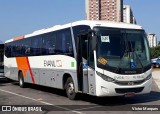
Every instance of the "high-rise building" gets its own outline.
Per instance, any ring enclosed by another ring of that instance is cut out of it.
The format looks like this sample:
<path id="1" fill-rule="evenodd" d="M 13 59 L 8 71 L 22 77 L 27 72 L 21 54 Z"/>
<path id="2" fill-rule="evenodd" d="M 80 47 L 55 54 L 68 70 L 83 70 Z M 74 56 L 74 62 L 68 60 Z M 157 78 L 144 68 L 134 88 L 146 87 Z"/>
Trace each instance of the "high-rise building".
<path id="1" fill-rule="evenodd" d="M 133 12 L 130 6 L 128 5 L 123 5 L 123 22 L 128 23 L 136 24 L 136 20 L 134 16 L 133 17 Z"/>
<path id="2" fill-rule="evenodd" d="M 150 33 L 148 34 L 148 38 L 149 46 L 152 47 L 156 47 L 157 45 L 157 38 L 156 34 L 152 33 Z"/>
<path id="3" fill-rule="evenodd" d="M 89 20 L 106 20 L 119 22 L 123 22 L 123 0 L 86 0 L 86 19 Z"/>

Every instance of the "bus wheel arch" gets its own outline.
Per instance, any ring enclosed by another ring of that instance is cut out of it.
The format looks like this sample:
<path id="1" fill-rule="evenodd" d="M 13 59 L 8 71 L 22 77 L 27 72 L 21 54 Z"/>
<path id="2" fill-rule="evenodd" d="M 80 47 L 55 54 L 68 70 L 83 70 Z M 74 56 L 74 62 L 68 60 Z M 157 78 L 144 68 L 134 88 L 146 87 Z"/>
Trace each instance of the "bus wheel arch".
<path id="1" fill-rule="evenodd" d="M 19 70 L 18 75 L 18 79 L 19 85 L 22 89 L 23 87 L 24 89 L 25 85 L 23 74 L 21 70 Z"/>
<path id="2" fill-rule="evenodd" d="M 75 84 L 73 80 L 73 79 L 70 74 L 64 74 L 63 79 L 63 86 L 66 92 L 67 96 L 70 100 L 72 100 L 76 99 L 77 94 L 76 91 Z"/>

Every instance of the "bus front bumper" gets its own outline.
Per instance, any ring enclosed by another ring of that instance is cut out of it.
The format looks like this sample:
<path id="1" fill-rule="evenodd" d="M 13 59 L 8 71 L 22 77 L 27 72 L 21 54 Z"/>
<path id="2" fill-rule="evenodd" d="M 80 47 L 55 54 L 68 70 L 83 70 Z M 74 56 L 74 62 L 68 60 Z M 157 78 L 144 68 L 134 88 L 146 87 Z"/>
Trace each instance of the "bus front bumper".
<path id="1" fill-rule="evenodd" d="M 151 92 L 152 84 L 152 78 L 148 79 L 150 80 L 145 80 L 143 83 L 135 85 L 127 85 L 123 86 L 125 85 L 122 86 L 112 82 L 107 82 L 101 78 L 99 77 L 97 77 L 97 79 L 100 83 L 99 82 L 96 86 L 96 96 L 103 96 L 101 97 L 106 96 L 122 96 L 127 94 L 131 94 L 131 93 L 135 95 L 142 94 L 150 93 Z"/>

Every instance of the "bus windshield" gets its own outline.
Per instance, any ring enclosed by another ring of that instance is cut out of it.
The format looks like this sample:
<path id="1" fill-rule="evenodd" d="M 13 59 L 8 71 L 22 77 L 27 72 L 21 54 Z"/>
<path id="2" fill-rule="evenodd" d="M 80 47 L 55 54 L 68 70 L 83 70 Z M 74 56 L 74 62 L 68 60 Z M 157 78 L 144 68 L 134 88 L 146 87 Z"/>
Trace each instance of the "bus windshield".
<path id="1" fill-rule="evenodd" d="M 98 36 L 97 41 L 97 66 L 101 68 L 108 70 L 112 68 L 119 69 L 128 69 L 134 70 L 139 69 L 143 69 L 148 66 L 150 65 L 150 56 L 149 51 L 148 44 L 145 32 L 142 30 L 121 29 L 115 28 L 97 27 L 94 28 L 97 33 Z"/>

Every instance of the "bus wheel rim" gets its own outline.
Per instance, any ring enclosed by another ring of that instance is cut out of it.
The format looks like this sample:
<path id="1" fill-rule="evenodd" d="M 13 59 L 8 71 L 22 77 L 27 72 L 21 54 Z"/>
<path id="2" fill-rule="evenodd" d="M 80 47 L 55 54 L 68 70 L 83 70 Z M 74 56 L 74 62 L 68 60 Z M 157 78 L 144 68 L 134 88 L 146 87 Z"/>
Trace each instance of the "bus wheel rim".
<path id="1" fill-rule="evenodd" d="M 23 84 L 22 79 L 21 77 L 20 79 L 20 85 L 22 85 Z"/>
<path id="2" fill-rule="evenodd" d="M 74 92 L 74 87 L 73 83 L 69 83 L 68 86 L 68 92 L 71 96 Z"/>

